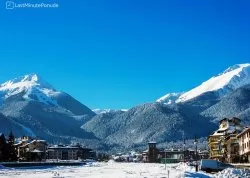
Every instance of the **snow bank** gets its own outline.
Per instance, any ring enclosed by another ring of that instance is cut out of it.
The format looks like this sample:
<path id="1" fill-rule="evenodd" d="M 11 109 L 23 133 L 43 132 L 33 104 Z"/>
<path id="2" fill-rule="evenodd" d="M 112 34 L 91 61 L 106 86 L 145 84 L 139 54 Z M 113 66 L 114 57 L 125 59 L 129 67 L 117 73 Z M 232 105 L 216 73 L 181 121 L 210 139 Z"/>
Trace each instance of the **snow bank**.
<path id="1" fill-rule="evenodd" d="M 240 178 L 238 177 L 242 178 L 246 178 L 250 177 L 250 169 L 240 169 L 232 168 L 229 168 L 225 169 L 222 171 L 218 173 L 213 176 L 215 178 Z"/>
<path id="2" fill-rule="evenodd" d="M 196 172 L 195 171 L 195 167 L 190 165 L 189 163 L 178 163 L 178 165 L 176 167 L 176 171 L 179 172 L 183 172 L 180 177 L 189 178 L 211 178 L 211 175 L 203 172 L 202 171 Z M 193 162 L 192 164 L 194 165 Z"/>
<path id="3" fill-rule="evenodd" d="M 6 167 L 4 167 L 4 166 L 0 164 L 0 169 L 6 169 Z"/>
<path id="4" fill-rule="evenodd" d="M 195 171 L 195 167 L 194 166 L 190 166 L 186 163 L 181 163 L 183 162 L 179 163 L 178 163 L 176 168 L 177 170 L 190 171 Z"/>

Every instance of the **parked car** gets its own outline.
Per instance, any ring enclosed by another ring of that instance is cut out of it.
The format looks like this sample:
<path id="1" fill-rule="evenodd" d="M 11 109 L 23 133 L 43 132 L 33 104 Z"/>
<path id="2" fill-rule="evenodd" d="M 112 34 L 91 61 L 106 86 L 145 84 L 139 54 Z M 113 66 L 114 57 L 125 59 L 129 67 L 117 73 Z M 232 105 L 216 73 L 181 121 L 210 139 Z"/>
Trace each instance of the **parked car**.
<path id="1" fill-rule="evenodd" d="M 200 170 L 202 170 L 208 172 L 217 172 L 227 168 L 231 168 L 235 166 L 229 164 L 223 163 L 219 161 L 210 159 L 202 159 L 200 163 Z"/>

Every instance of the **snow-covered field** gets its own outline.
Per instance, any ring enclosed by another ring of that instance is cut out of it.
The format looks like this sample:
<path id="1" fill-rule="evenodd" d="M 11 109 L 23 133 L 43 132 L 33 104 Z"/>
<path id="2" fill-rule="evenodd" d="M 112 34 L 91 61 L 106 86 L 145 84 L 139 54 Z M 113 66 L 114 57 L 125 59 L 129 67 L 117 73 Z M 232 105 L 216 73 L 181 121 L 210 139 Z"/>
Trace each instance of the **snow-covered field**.
<path id="1" fill-rule="evenodd" d="M 107 163 L 95 163 L 89 164 L 85 166 L 69 167 L 69 166 L 47 168 L 23 169 L 0 169 L 0 178 L 60 178 L 76 178 L 80 177 L 89 178 L 133 178 L 170 178 L 195 177 L 208 178 L 216 175 L 207 174 L 202 172 L 194 173 L 194 169 L 183 164 L 175 164 L 167 165 L 166 170 L 164 164 L 137 163 L 116 163 L 111 161 Z M 218 177 L 225 178 L 233 177 L 232 172 L 237 173 L 237 170 L 230 171 L 226 171 L 225 177 L 222 172 Z"/>

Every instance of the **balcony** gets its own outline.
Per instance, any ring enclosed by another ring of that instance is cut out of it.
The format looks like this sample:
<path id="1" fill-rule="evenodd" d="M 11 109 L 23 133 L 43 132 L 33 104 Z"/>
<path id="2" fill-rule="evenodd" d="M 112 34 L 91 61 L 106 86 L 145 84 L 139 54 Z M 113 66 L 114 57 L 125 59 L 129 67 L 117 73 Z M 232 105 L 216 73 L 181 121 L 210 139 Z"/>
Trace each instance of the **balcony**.
<path id="1" fill-rule="evenodd" d="M 217 148 L 211 148 L 211 151 L 219 151 L 221 149 Z"/>
<path id="2" fill-rule="evenodd" d="M 222 157 L 222 154 L 220 150 L 214 150 L 210 152 L 211 157 L 212 156 L 216 156 L 221 155 Z"/>
<path id="3" fill-rule="evenodd" d="M 210 138 L 209 138 L 208 142 L 210 143 L 211 142 L 218 142 L 219 138 L 215 137 L 217 138 L 212 138 L 214 137 Z"/>

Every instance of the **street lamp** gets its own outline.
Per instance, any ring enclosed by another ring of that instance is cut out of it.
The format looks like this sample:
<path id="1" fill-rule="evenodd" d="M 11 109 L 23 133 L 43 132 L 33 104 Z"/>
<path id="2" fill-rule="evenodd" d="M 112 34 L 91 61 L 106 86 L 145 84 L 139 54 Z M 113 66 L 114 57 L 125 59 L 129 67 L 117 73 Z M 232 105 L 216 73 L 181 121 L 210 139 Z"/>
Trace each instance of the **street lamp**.
<path id="1" fill-rule="evenodd" d="M 165 154 L 165 158 L 164 160 L 165 166 L 165 171 L 166 169 L 166 149 L 164 150 Z"/>
<path id="2" fill-rule="evenodd" d="M 164 160 L 165 164 L 165 171 L 166 169 L 166 155 L 167 149 L 165 148 L 164 152 L 165 156 L 164 154 L 165 158 Z M 167 172 L 168 176 L 168 178 L 169 178 L 170 173 L 169 169 Z"/>
<path id="3" fill-rule="evenodd" d="M 197 148 L 197 138 L 195 134 L 194 146 L 195 144 L 195 158 L 196 162 L 195 167 L 195 171 L 198 172 L 198 161 Z"/>
<path id="4" fill-rule="evenodd" d="M 184 137 L 183 144 L 183 162 L 185 162 L 185 139 Z"/>

